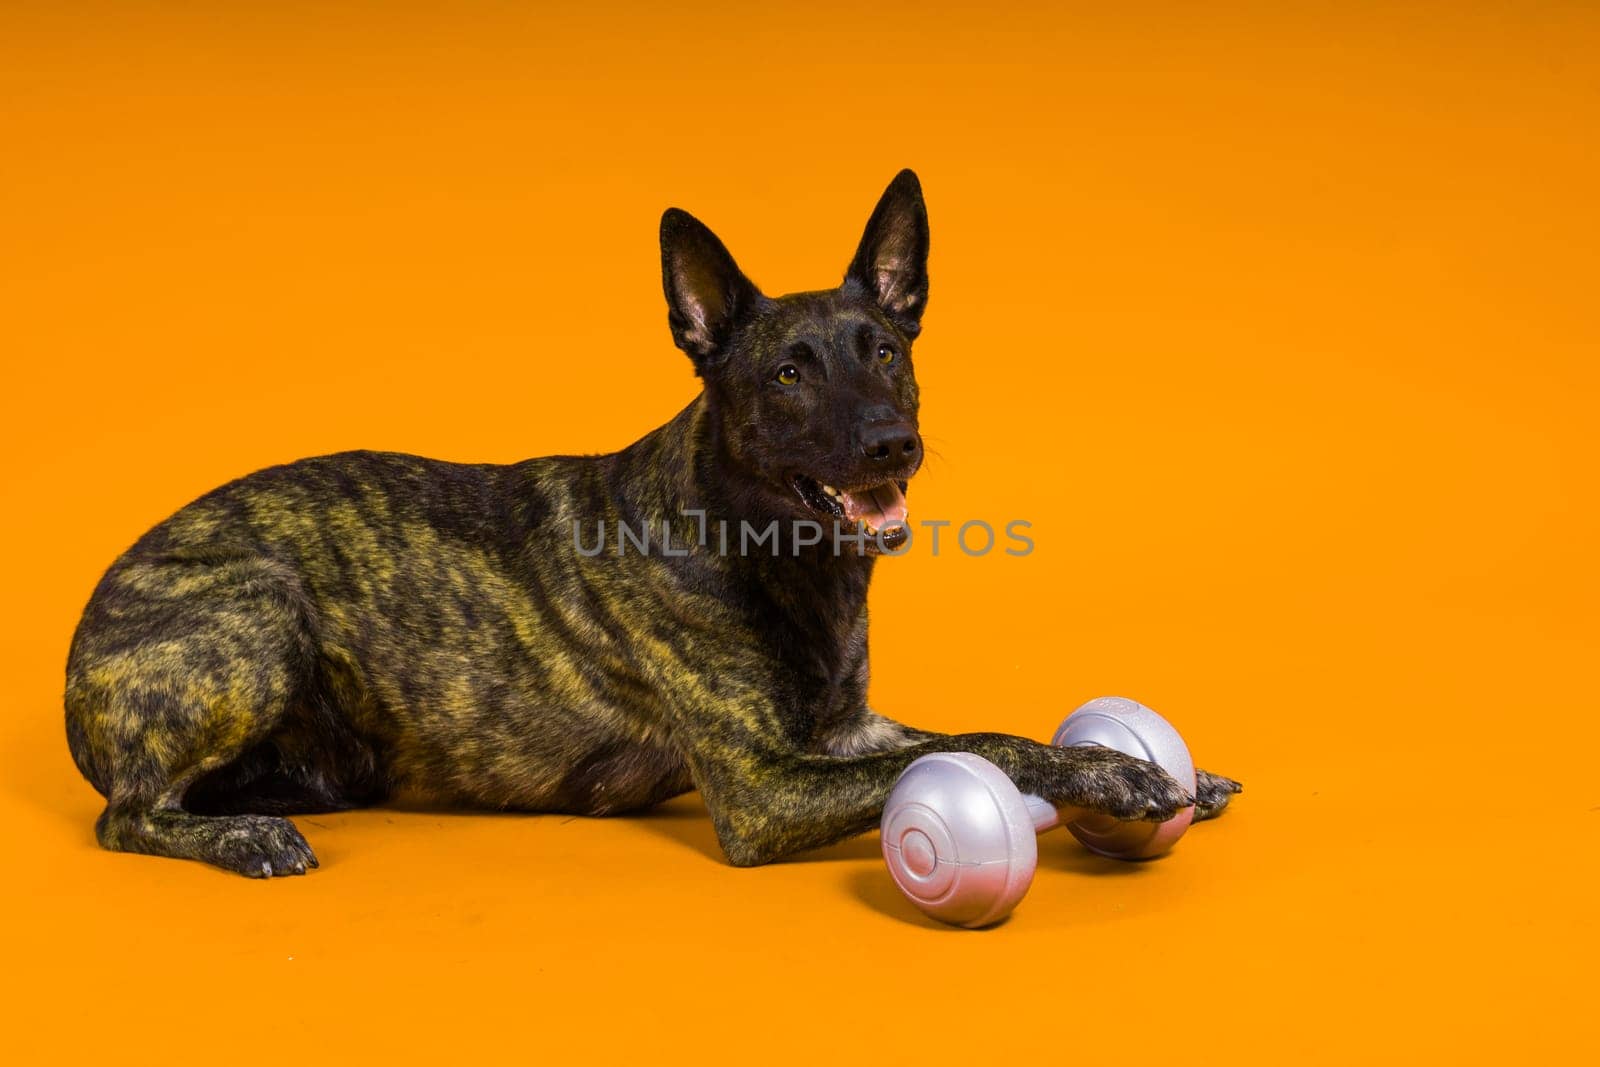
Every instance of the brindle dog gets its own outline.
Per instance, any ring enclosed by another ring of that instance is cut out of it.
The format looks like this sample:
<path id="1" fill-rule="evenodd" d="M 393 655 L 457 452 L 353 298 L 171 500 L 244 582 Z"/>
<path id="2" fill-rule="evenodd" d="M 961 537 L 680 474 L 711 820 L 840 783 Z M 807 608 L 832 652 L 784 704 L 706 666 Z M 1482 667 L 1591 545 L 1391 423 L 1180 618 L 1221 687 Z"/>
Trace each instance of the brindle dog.
<path id="1" fill-rule="evenodd" d="M 397 802 L 598 816 L 638 810 L 694 788 L 701 792 L 725 856 L 736 866 L 759 864 L 871 829 L 898 774 L 921 753 L 967 750 L 997 763 L 1024 791 L 1124 819 L 1165 819 L 1192 799 L 1159 767 L 1103 748 L 1058 748 L 995 732 L 944 736 L 897 724 L 867 706 L 867 591 L 876 556 L 901 540 L 905 486 L 923 460 L 911 350 L 927 299 L 928 222 L 918 179 L 906 170 L 884 192 L 839 288 L 767 298 L 746 278 L 712 231 L 680 209 L 665 212 L 659 233 L 671 333 L 705 384 L 700 396 L 665 425 L 615 455 L 546 457 L 508 465 L 458 464 L 370 451 L 323 456 L 261 471 L 206 494 L 154 528 L 115 561 L 93 592 L 70 648 L 65 699 L 68 744 L 80 770 L 108 801 L 95 829 L 105 848 L 195 859 L 250 876 L 298 875 L 318 862 L 287 815 Z M 721 550 L 717 530 L 776 521 L 779 535 L 751 551 Z M 1196 799 L 1201 817 L 1218 813 L 1238 784 L 1202 772 Z M 628 543 L 593 552 L 600 528 L 658 532 L 654 551 Z"/>

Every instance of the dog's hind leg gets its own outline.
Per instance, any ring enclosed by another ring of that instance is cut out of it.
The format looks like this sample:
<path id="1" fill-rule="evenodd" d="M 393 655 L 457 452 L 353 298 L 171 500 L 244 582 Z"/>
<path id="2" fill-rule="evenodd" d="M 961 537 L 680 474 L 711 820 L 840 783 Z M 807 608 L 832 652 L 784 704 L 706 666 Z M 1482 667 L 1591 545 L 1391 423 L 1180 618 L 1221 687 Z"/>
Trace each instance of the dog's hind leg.
<path id="1" fill-rule="evenodd" d="M 109 849 L 199 860 L 255 878 L 302 873 L 317 860 L 295 827 L 286 819 L 256 814 L 200 815 L 184 809 L 185 792 L 198 778 L 238 760 L 282 722 L 292 702 L 302 696 L 314 664 L 309 622 L 293 575 L 256 556 L 214 553 L 167 555 L 155 561 L 131 561 L 113 570 L 92 598 L 69 655 L 66 707 L 69 745 L 80 768 L 108 802 L 96 825 L 98 841 Z"/>

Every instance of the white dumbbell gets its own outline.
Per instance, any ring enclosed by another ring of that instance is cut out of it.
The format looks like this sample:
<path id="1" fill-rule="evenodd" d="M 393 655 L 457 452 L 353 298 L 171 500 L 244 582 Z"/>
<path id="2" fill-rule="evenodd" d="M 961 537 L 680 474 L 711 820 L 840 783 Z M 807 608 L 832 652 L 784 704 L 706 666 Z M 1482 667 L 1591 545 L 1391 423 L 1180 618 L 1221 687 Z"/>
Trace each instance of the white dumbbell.
<path id="1" fill-rule="evenodd" d="M 903 772 L 886 803 L 881 822 L 882 850 L 891 875 L 906 897 L 929 916 L 954 925 L 980 928 L 1007 916 L 1029 889 L 1037 863 L 1036 834 L 1064 823 L 1079 841 L 1098 854 L 1121 859 L 1145 859 L 1166 852 L 1191 825 L 1193 806 L 1160 823 L 1119 820 L 1109 816 L 1057 808 L 1040 797 L 1022 794 L 1005 774 L 984 758 L 968 753 L 935 753 L 917 759 Z M 1126 698 L 1103 697 L 1084 704 L 1064 720 L 1051 742 L 1057 746 L 1100 745 L 1159 764 L 1192 795 L 1196 784 L 1193 762 L 1178 732 L 1154 711 Z"/>

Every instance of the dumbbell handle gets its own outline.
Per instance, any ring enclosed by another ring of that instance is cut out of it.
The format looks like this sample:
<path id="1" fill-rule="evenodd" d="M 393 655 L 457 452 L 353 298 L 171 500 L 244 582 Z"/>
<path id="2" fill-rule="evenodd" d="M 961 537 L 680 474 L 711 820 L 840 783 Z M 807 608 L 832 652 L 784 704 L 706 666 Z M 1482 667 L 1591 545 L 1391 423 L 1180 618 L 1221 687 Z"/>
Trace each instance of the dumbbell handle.
<path id="1" fill-rule="evenodd" d="M 1042 797 L 1031 794 L 1023 794 L 1022 798 L 1036 832 L 1042 833 L 1062 824 L 1063 820 L 1061 811 L 1054 805 Z"/>
<path id="2" fill-rule="evenodd" d="M 1059 808 L 1044 798 L 1033 794 L 1021 794 L 1036 833 L 1043 833 L 1059 826 L 1071 823 L 1086 817 L 1092 817 L 1092 813 L 1087 809 L 1070 807 Z"/>

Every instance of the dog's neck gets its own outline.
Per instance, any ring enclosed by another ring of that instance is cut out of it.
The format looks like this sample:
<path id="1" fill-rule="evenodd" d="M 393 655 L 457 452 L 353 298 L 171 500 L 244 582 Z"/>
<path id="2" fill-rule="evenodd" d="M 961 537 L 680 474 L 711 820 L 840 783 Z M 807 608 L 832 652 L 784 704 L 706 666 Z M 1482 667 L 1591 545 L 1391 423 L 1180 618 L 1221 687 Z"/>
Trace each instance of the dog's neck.
<path id="1" fill-rule="evenodd" d="M 697 519 L 681 517 L 686 513 L 704 513 L 706 544 L 693 549 L 688 557 L 672 561 L 705 588 L 714 588 L 756 617 L 770 621 L 773 640 L 819 659 L 815 666 L 826 674 L 836 671 L 864 628 L 866 601 L 874 560 L 848 547 L 835 552 L 829 530 L 818 545 L 793 546 L 793 516 L 770 513 L 770 491 L 730 455 L 720 433 L 711 397 L 703 392 L 672 420 L 613 457 L 613 488 L 623 518 L 659 525 L 666 518 L 682 529 L 698 527 Z M 770 541 L 740 553 L 741 521 L 760 532 L 776 517 L 779 535 L 776 555 Z M 726 522 L 726 552 L 719 534 Z"/>

